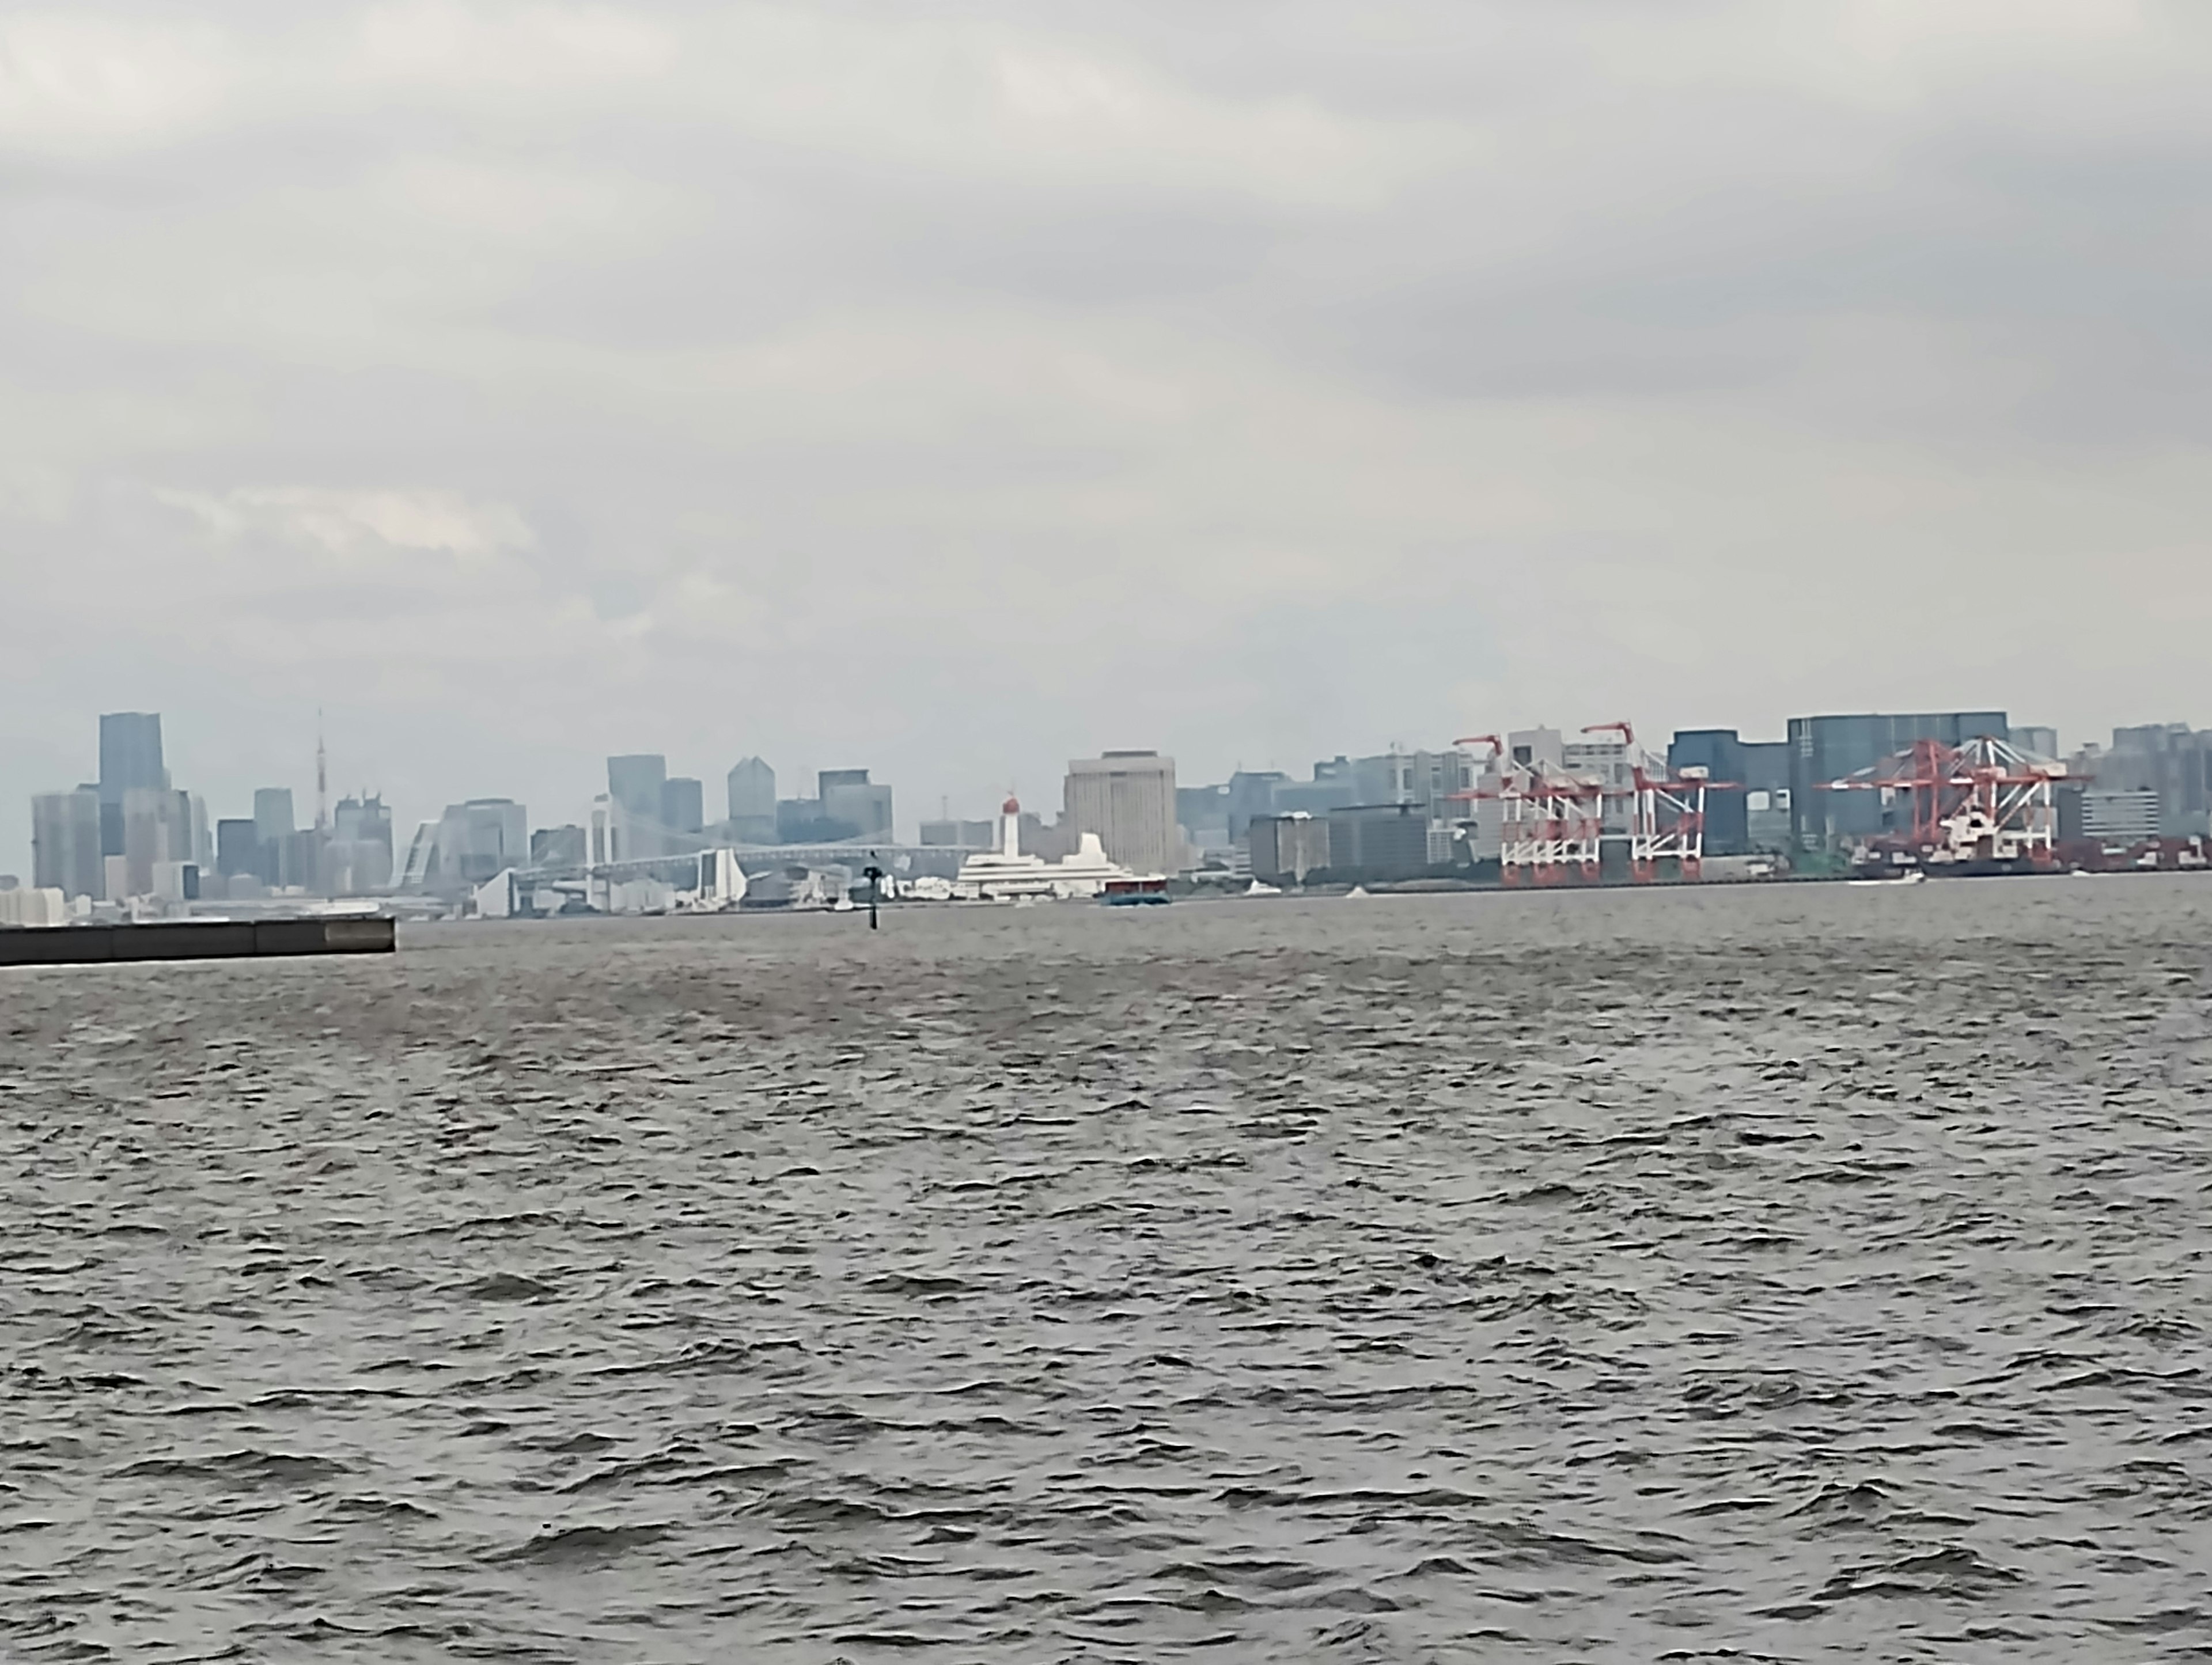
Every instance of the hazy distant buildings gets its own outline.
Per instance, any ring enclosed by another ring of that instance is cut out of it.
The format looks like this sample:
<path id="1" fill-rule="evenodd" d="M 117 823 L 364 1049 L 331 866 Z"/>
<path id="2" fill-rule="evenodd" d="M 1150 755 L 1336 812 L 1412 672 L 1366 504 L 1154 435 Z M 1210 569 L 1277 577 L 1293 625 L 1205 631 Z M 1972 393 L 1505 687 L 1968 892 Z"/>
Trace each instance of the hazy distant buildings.
<path id="1" fill-rule="evenodd" d="M 1071 760 L 1064 783 L 1063 822 L 1073 834 L 1097 833 L 1109 859 L 1140 874 L 1175 872 L 1183 866 L 1183 853 L 1176 829 L 1174 760 L 1152 750 L 1108 750 L 1100 758 Z"/>
<path id="2" fill-rule="evenodd" d="M 757 755 L 743 759 L 729 770 L 726 779 L 726 811 L 732 837 L 740 842 L 764 844 L 775 842 L 777 817 L 776 779 L 775 769 Z"/>
<path id="3" fill-rule="evenodd" d="M 261 841 L 258 823 L 247 817 L 219 819 L 216 828 L 216 872 L 223 878 L 258 878 L 262 871 Z"/>
<path id="4" fill-rule="evenodd" d="M 701 833 L 704 828 L 703 787 L 700 780 L 686 777 L 671 777 L 662 783 L 659 818 L 664 829 L 669 833 L 696 836 Z"/>
<path id="5" fill-rule="evenodd" d="M 1313 765 L 1310 781 L 1302 782 L 1285 779 L 1275 786 L 1272 795 L 1273 810 L 1278 814 L 1301 812 L 1323 817 L 1332 809 L 1351 805 L 1359 800 L 1353 763 L 1341 753 L 1334 759 L 1318 761 Z"/>
<path id="6" fill-rule="evenodd" d="M 2091 751 L 2081 760 L 2085 771 L 2094 775 L 2094 790 L 2106 793 L 2154 793 L 2159 799 L 2159 836 L 2184 837 L 2212 831 L 2212 730 L 2193 731 L 2185 722 L 2115 728 L 2109 751 Z"/>
<path id="7" fill-rule="evenodd" d="M 507 868 L 531 866 L 531 843 L 525 806 L 507 799 L 480 799 L 447 806 L 439 821 L 422 823 L 413 840 L 402 870 L 401 889 L 451 896 L 481 884 Z"/>
<path id="8" fill-rule="evenodd" d="M 1231 848 L 1234 842 L 1230 836 L 1230 793 L 1226 783 L 1187 787 L 1178 786 L 1176 792 L 1176 818 L 1185 845 L 1194 853 L 1222 852 Z"/>
<path id="9" fill-rule="evenodd" d="M 825 821 L 853 829 L 846 837 L 881 842 L 890 842 L 893 830 L 892 788 L 885 784 L 872 784 L 867 769 L 844 769 L 821 771 L 817 778 L 821 815 Z"/>
<path id="10" fill-rule="evenodd" d="M 647 859 L 665 854 L 662 836 L 663 791 L 667 779 L 665 757 L 659 754 L 628 754 L 607 758 L 608 797 L 621 823 L 619 841 L 624 850 L 624 860 Z"/>
<path id="11" fill-rule="evenodd" d="M 556 827 L 538 829 L 532 832 L 530 844 L 531 865 L 540 867 L 580 867 L 587 864 L 588 842 L 586 829 L 580 825 L 568 824 Z"/>
<path id="12" fill-rule="evenodd" d="M 41 794 L 33 799 L 33 887 L 57 889 L 70 898 L 82 896 L 101 901 L 106 896 L 101 833 L 101 801 L 97 787 L 81 787 L 70 792 Z"/>
<path id="13" fill-rule="evenodd" d="M 273 844 L 297 830 L 293 794 L 289 787 L 264 787 L 255 790 L 253 796 L 253 818 L 257 836 L 264 844 Z"/>
<path id="14" fill-rule="evenodd" d="M 1277 814 L 1276 795 L 1279 788 L 1291 784 L 1289 775 L 1280 771 L 1259 772 L 1239 770 L 1231 775 L 1224 790 L 1227 835 L 1232 842 L 1245 837 L 1254 818 Z"/>
<path id="15" fill-rule="evenodd" d="M 395 861 L 391 814 L 378 796 L 341 799 L 333 813 L 331 836 L 319 850 L 317 866 L 318 888 L 329 896 L 361 896 L 382 890 L 390 885 Z"/>
<path id="16" fill-rule="evenodd" d="M 157 868 L 193 861 L 189 795 L 164 787 L 131 787 L 123 790 L 119 807 L 123 823 L 122 890 L 109 884 L 109 895 L 145 896 L 157 894 Z M 112 866 L 107 871 L 111 879 L 116 872 Z"/>
<path id="17" fill-rule="evenodd" d="M 971 849 L 992 849 L 1000 836 L 1000 822 L 989 819 L 941 819 L 921 822 L 919 829 L 919 843 L 927 847 Z M 1025 839 L 1020 848 L 1029 848 Z"/>

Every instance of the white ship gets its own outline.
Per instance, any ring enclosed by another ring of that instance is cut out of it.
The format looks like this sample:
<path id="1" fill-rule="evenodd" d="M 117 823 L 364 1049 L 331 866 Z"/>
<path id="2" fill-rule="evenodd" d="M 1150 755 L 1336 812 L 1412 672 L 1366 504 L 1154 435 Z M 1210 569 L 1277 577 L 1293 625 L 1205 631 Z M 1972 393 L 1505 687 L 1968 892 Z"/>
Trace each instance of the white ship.
<path id="1" fill-rule="evenodd" d="M 970 854 L 963 862 L 951 888 L 956 899 L 972 901 L 1067 900 L 1097 898 L 1110 882 L 1132 880 L 1138 876 L 1107 858 L 1097 834 L 1083 833 L 1079 849 L 1054 863 L 1019 850 L 1020 805 L 1010 796 L 1002 806 L 1000 848 Z"/>

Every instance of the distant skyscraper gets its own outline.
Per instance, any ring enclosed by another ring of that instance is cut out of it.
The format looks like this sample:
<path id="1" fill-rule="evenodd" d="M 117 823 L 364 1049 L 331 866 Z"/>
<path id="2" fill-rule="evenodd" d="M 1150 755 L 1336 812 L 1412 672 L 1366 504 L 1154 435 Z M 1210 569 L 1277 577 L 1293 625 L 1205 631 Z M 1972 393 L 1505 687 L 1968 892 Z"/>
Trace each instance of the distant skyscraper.
<path id="1" fill-rule="evenodd" d="M 105 871 L 101 847 L 100 799 L 96 788 L 81 787 L 72 792 L 37 795 L 33 800 L 33 887 L 59 889 L 68 896 L 87 896 L 95 900 L 105 899 Z"/>
<path id="2" fill-rule="evenodd" d="M 702 782 L 690 777 L 672 777 L 663 783 L 659 820 L 672 833 L 696 835 L 704 826 Z"/>
<path id="3" fill-rule="evenodd" d="M 378 796 L 373 794 L 362 798 L 347 797 L 339 800 L 333 816 L 333 837 L 341 842 L 380 842 L 389 856 L 394 844 L 390 810 Z"/>
<path id="4" fill-rule="evenodd" d="M 776 779 L 775 770 L 763 759 L 754 755 L 741 761 L 727 773 L 727 814 L 733 836 L 742 842 L 773 843 L 776 837 Z"/>
<path id="5" fill-rule="evenodd" d="M 389 811 L 378 796 L 369 795 L 361 798 L 349 797 L 340 799 L 332 816 L 331 836 L 319 858 L 321 888 L 331 895 L 362 895 L 382 890 L 390 884 L 394 866 L 393 837 Z"/>
<path id="6" fill-rule="evenodd" d="M 817 778 L 822 818 L 853 829 L 850 836 L 887 842 L 892 832 L 892 792 L 889 785 L 872 783 L 866 769 L 822 770 Z"/>
<path id="7" fill-rule="evenodd" d="M 146 896 L 156 894 L 157 868 L 193 860 L 188 795 L 163 788 L 134 787 L 125 789 L 120 806 L 125 830 L 123 859 L 127 896 Z"/>
<path id="8" fill-rule="evenodd" d="M 258 877 L 261 872 L 260 838 L 256 823 L 249 818 L 221 818 L 216 825 L 216 870 L 222 878 Z"/>
<path id="9" fill-rule="evenodd" d="M 1073 833 L 1096 832 L 1109 858 L 1141 874 L 1174 872 L 1182 866 L 1182 853 L 1175 820 L 1176 785 L 1174 760 L 1150 750 L 1113 750 L 1097 759 L 1072 760 L 1064 785 L 1064 820 Z"/>
<path id="10" fill-rule="evenodd" d="M 257 789 L 253 795 L 253 817 L 258 836 L 264 843 L 276 841 L 296 830 L 293 794 L 289 788 L 270 787 Z"/>
<path id="11" fill-rule="evenodd" d="M 119 802 L 121 792 L 131 787 L 161 787 L 168 785 L 163 758 L 160 715 L 153 713 L 112 713 L 100 716 L 100 792 L 103 801 Z"/>
<path id="12" fill-rule="evenodd" d="M 398 879 L 399 889 L 452 896 L 484 883 L 505 869 L 531 865 L 530 842 L 526 808 L 512 800 L 494 798 L 448 805 L 440 821 L 422 823 L 412 842 Z"/>
<path id="13" fill-rule="evenodd" d="M 160 715 L 153 713 L 114 713 L 102 714 L 99 720 L 100 774 L 98 793 L 102 807 L 102 850 L 106 855 L 124 854 L 123 793 L 133 788 L 166 788 L 168 779 L 163 761 Z"/>
<path id="14" fill-rule="evenodd" d="M 659 833 L 663 807 L 662 794 L 666 778 L 665 757 L 659 754 L 629 754 L 607 758 L 609 798 L 624 821 L 621 842 L 628 859 L 649 858 L 665 853 Z"/>

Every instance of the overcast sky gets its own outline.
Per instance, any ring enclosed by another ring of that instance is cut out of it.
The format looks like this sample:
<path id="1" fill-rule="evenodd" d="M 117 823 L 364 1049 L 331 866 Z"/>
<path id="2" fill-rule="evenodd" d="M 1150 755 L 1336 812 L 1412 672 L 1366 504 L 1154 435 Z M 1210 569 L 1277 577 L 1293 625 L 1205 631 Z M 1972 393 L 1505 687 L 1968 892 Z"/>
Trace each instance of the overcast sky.
<path id="1" fill-rule="evenodd" d="M 325 708 L 336 787 L 381 786 L 406 824 L 464 795 L 520 797 L 540 823 L 580 814 L 610 750 L 656 750 L 708 782 L 756 750 L 783 775 L 865 763 L 897 787 L 902 826 L 939 805 L 978 815 L 1011 784 L 1049 807 L 1067 757 L 1132 744 L 1173 751 L 1185 781 L 1535 721 L 1736 726 L 1763 737 L 1806 710 L 2002 706 L 2079 740 L 2122 720 L 2206 720 L 2212 7 L 2107 0 L 1622 1 L 1337 0 L 542 4 L 66 2 L 0 9 L 0 868 L 28 871 L 27 793 L 90 778 L 99 711 L 161 710 L 175 778 L 234 815 L 257 782 L 310 789 L 316 706 Z"/>

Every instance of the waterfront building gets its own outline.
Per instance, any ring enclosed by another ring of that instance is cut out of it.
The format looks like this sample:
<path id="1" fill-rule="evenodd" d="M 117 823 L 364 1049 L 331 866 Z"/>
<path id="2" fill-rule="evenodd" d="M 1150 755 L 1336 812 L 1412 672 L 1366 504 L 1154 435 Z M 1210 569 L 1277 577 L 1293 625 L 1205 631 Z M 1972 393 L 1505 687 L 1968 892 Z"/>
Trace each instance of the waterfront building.
<path id="1" fill-rule="evenodd" d="M 2160 836 L 2185 837 L 2212 831 L 2212 730 L 2194 731 L 2185 722 L 2115 728 L 2111 750 L 2096 755 L 2088 765 L 2098 790 L 2114 793 L 2154 792 L 2160 799 Z"/>
<path id="2" fill-rule="evenodd" d="M 2007 737 L 2012 726 L 2002 709 L 1925 714 L 1851 714 L 1792 718 L 1788 721 L 1793 846 L 1815 851 L 1878 834 L 1883 829 L 1881 793 L 1869 791 L 1830 791 L 1830 783 L 1868 769 L 1924 739 L 1954 748 L 1981 737 Z"/>
<path id="3" fill-rule="evenodd" d="M 1387 880 L 1418 878 L 1428 869 L 1430 855 L 1429 822 L 1425 809 L 1417 803 L 1345 806 L 1330 811 L 1328 817 L 1329 868 L 1333 878 Z"/>
<path id="4" fill-rule="evenodd" d="M 774 769 L 757 755 L 743 759 L 729 770 L 726 779 L 726 808 L 732 836 L 744 843 L 770 843 L 777 838 L 776 776 Z"/>
<path id="5" fill-rule="evenodd" d="M 1299 810 L 1283 816 L 1259 816 L 1249 823 L 1249 876 L 1262 882 L 1278 885 L 1302 885 L 1310 872 L 1325 871 L 1330 866 L 1329 819 Z"/>
<path id="6" fill-rule="evenodd" d="M 0 927 L 56 928 L 70 922 L 70 900 L 58 887 L 21 886 L 11 876 L 0 876 Z"/>
<path id="7" fill-rule="evenodd" d="M 1054 862 L 1023 850 L 1021 841 L 1022 812 L 1018 800 L 1010 796 L 1002 806 L 998 849 L 972 853 L 963 862 L 951 887 L 956 898 L 970 901 L 1066 900 L 1097 897 L 1109 881 L 1136 877 L 1130 869 L 1110 860 L 1096 832 L 1081 833 L 1077 848 Z"/>
<path id="8" fill-rule="evenodd" d="M 655 857 L 664 853 L 664 842 L 660 835 L 664 787 L 667 779 L 665 757 L 659 754 L 627 754 L 607 758 L 608 798 L 621 819 L 624 860 Z"/>
<path id="9" fill-rule="evenodd" d="M 101 801 L 97 787 L 81 787 L 72 792 L 40 794 L 33 799 L 33 888 L 58 890 L 67 897 L 86 896 L 96 901 L 106 899 L 101 838 Z"/>
<path id="10" fill-rule="evenodd" d="M 1151 750 L 1109 750 L 1098 758 L 1071 760 L 1064 784 L 1064 821 L 1074 835 L 1096 834 L 1108 858 L 1143 874 L 1176 872 L 1184 865 L 1182 842 L 1176 832 L 1174 760 Z"/>
<path id="11" fill-rule="evenodd" d="M 1787 847 L 1790 749 L 1786 741 L 1744 741 L 1735 729 L 1678 730 L 1668 744 L 1666 761 L 1669 773 L 1677 775 L 1692 767 L 1705 769 L 1710 781 L 1739 787 L 1743 790 L 1709 792 L 1706 797 L 1704 851 L 1708 855 L 1739 855 L 1759 849 L 1779 849 Z M 1760 820 L 1755 835 L 1752 823 L 1755 814 Z"/>
<path id="12" fill-rule="evenodd" d="M 2124 848 L 2160 837 L 2163 822 L 2161 795 L 2154 787 L 2137 787 L 2116 790 L 2090 789 L 2079 793 L 2080 837 Z M 2069 829 L 2061 828 L 2062 837 Z"/>

